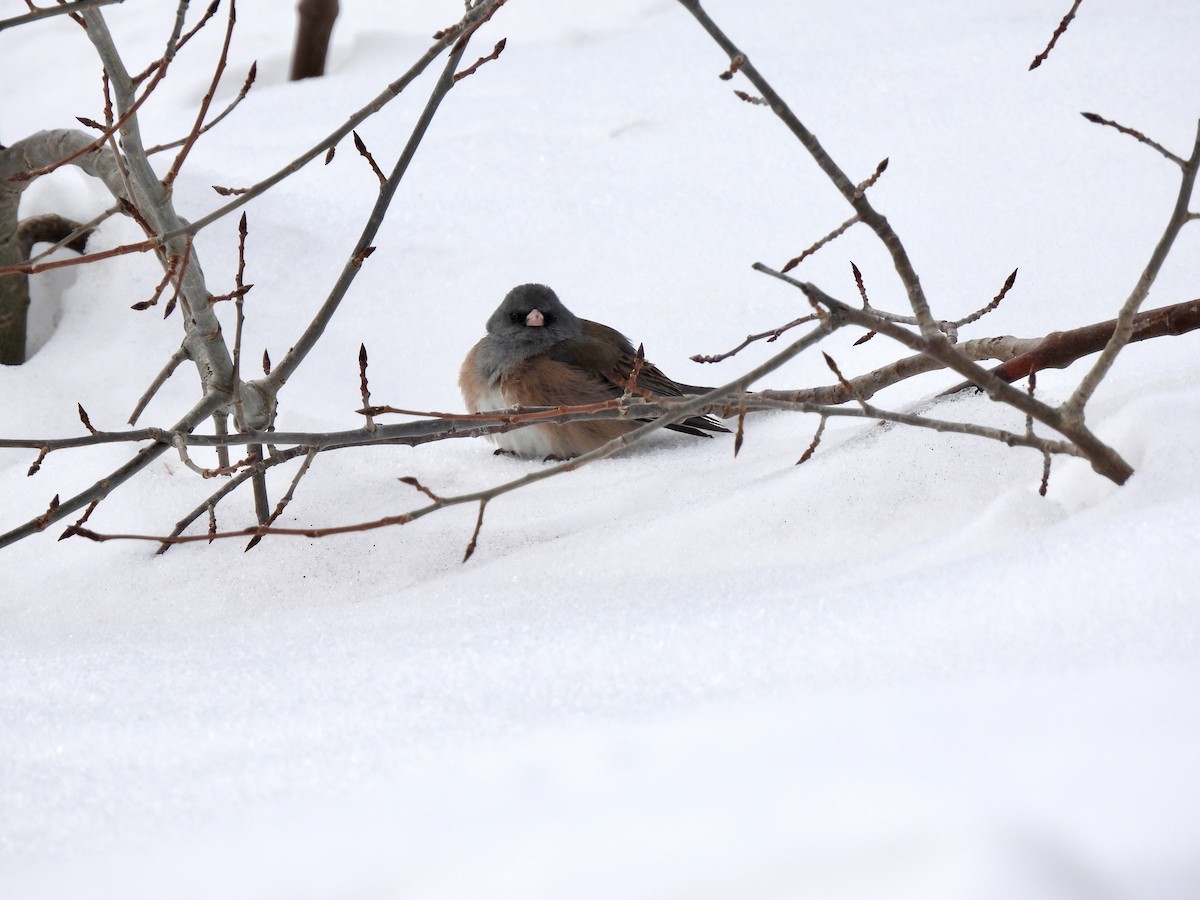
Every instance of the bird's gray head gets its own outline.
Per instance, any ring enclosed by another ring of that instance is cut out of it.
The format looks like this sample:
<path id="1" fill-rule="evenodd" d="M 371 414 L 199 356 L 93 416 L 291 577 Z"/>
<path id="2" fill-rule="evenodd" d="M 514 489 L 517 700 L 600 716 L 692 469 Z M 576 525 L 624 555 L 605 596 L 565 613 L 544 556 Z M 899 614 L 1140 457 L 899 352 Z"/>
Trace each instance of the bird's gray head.
<path id="1" fill-rule="evenodd" d="M 499 376 L 517 362 L 548 350 L 560 342 L 580 336 L 582 332 L 581 320 L 563 305 L 553 290 L 543 284 L 523 284 L 512 289 L 487 321 L 487 337 L 480 348 L 479 366 L 489 380 Z"/>

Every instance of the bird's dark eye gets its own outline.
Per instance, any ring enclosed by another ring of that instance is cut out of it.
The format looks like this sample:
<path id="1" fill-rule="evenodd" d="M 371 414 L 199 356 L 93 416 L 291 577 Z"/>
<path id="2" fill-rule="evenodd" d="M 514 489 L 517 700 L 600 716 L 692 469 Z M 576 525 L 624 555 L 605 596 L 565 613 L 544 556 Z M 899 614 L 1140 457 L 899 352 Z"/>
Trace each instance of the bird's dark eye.
<path id="1" fill-rule="evenodd" d="M 509 315 L 510 321 L 514 324 L 524 323 L 525 316 L 517 312 L 514 312 Z"/>

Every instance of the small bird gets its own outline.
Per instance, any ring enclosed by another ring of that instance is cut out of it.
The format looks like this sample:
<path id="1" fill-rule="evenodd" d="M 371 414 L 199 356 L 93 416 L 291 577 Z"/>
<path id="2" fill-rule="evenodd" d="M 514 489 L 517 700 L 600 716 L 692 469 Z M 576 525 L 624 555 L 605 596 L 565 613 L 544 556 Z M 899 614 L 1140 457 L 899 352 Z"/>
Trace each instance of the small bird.
<path id="1" fill-rule="evenodd" d="M 487 321 L 487 334 L 469 352 L 460 371 L 459 384 L 468 409 L 473 413 L 517 406 L 559 407 L 596 403 L 622 396 L 638 363 L 637 353 L 625 336 L 607 326 L 578 317 L 564 306 L 552 289 L 543 284 L 523 284 L 512 289 Z M 639 422 L 622 419 L 593 419 L 561 424 L 538 424 L 488 436 L 505 452 L 528 458 L 568 459 L 587 452 L 639 426 Z M 677 383 L 649 362 L 642 361 L 635 386 L 653 395 L 671 397 L 704 393 L 712 389 Z M 695 436 L 712 437 L 709 433 L 729 431 L 709 416 L 695 416 L 665 427 Z"/>

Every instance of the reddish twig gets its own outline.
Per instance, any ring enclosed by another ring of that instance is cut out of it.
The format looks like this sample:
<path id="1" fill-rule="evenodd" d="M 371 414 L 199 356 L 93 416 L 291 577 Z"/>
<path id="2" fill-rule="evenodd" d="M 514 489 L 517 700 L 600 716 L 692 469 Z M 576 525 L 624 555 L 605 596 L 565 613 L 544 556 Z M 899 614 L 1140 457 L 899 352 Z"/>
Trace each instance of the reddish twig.
<path id="1" fill-rule="evenodd" d="M 498 59 L 506 45 L 506 39 L 504 37 L 495 44 L 493 51 L 489 54 L 480 58 L 468 68 L 456 73 L 453 77 L 453 82 L 456 83 L 465 78 L 475 73 L 481 66 L 490 61 Z"/>
<path id="2" fill-rule="evenodd" d="M 236 18 L 236 0 L 229 0 L 229 9 L 226 28 L 222 45 L 209 86 L 200 103 L 194 124 L 185 139 L 169 170 L 163 179 L 163 184 L 168 187 L 173 183 L 192 148 L 204 129 L 204 122 L 227 64 L 229 50 Z"/>
<path id="3" fill-rule="evenodd" d="M 1028 67 L 1030 71 L 1039 67 L 1048 57 L 1058 40 L 1066 31 L 1077 12 L 1082 0 L 1075 0 L 1068 12 L 1063 18 L 1053 33 L 1046 47 L 1033 60 Z"/>
<path id="4" fill-rule="evenodd" d="M 1187 167 L 1187 161 L 1150 138 L 1140 131 L 1123 125 L 1094 113 L 1084 112 L 1080 114 L 1089 122 L 1113 128 L 1121 133 L 1125 134 L 1150 147 L 1171 161 L 1182 167 Z"/>
<path id="5" fill-rule="evenodd" d="M 373 156 L 370 152 L 361 138 L 357 131 L 352 132 L 354 145 L 358 151 L 367 161 L 380 183 L 381 187 L 385 185 L 388 180 L 377 164 Z"/>
<path id="6" fill-rule="evenodd" d="M 821 441 L 828 417 L 825 415 L 821 415 L 818 427 L 811 442 L 799 459 L 797 460 L 796 465 L 802 464 L 808 461 L 815 453 Z"/>
<path id="7" fill-rule="evenodd" d="M 777 328 L 757 334 L 748 335 L 740 344 L 728 351 L 714 355 L 694 355 L 689 358 L 693 361 L 699 363 L 716 363 L 733 356 L 740 352 L 751 344 L 760 340 L 764 340 L 768 343 L 772 343 L 789 330 L 803 324 L 816 320 L 818 316 L 814 313 L 805 315 Z"/>

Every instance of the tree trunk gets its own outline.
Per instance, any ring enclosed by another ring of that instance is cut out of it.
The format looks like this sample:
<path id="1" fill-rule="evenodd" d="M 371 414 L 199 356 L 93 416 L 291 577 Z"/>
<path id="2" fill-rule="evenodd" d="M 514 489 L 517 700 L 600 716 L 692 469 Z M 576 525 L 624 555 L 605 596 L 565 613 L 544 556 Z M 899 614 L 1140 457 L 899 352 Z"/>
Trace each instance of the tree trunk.
<path id="1" fill-rule="evenodd" d="M 329 43 L 334 22 L 339 12 L 339 0 L 301 0 L 298 4 L 298 25 L 290 75 L 290 81 L 324 75 Z"/>

